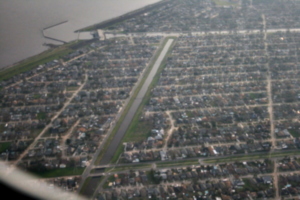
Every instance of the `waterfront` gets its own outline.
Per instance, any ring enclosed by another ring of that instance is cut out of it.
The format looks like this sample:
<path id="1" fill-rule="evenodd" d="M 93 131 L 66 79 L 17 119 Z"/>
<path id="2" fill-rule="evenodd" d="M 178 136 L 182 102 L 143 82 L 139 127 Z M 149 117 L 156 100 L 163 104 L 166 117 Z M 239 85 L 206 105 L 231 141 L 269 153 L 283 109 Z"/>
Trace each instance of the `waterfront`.
<path id="1" fill-rule="evenodd" d="M 49 1 L 40 1 L 30 0 L 28 1 L 12 0 L 10 1 L 1 1 L 0 6 L 0 25 L 1 29 L 0 36 L 0 68 L 7 66 L 42 52 L 48 48 L 42 44 L 46 43 L 61 44 L 52 40 L 45 39 L 42 34 L 42 30 L 46 27 L 68 20 L 68 23 L 51 30 L 51 36 L 62 39 L 64 41 L 70 41 L 77 38 L 77 34 L 74 34 L 74 31 L 121 15 L 150 4 L 158 2 L 160 0 L 148 0 L 144 1 L 134 0 L 126 0 L 120 1 L 114 0 L 110 1 L 100 0 L 93 0 L 88 3 L 86 1 L 76 0 L 61 1 L 57 0 Z"/>

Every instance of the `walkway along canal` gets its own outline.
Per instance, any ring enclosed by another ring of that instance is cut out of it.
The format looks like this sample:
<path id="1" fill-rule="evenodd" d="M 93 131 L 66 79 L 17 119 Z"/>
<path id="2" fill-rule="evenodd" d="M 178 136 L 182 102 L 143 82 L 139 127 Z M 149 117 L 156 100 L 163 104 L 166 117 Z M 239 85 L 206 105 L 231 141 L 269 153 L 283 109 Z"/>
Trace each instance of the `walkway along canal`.
<path id="1" fill-rule="evenodd" d="M 155 62 L 152 69 L 138 94 L 129 110 L 124 119 L 120 127 L 116 133 L 107 150 L 104 154 L 101 161 L 100 160 L 100 165 L 104 165 L 109 164 L 109 163 L 117 149 L 131 122 L 144 97 L 148 89 L 148 88 L 157 72 L 172 43 L 173 43 L 174 39 L 169 39 L 160 54 L 158 58 Z"/>

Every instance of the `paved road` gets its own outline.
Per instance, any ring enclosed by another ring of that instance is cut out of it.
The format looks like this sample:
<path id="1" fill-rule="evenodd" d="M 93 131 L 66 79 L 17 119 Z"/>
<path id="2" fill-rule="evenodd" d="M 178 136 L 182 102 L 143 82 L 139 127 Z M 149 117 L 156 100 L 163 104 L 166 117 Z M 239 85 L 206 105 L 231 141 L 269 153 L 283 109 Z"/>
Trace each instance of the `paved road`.
<path id="1" fill-rule="evenodd" d="M 274 130 L 275 127 L 274 122 L 273 102 L 272 97 L 272 84 L 271 71 L 269 61 L 266 63 L 267 69 L 267 73 L 268 71 L 267 78 L 267 83 L 268 103 L 268 108 L 270 119 L 270 130 L 272 145 L 272 149 L 270 152 L 270 153 L 274 151 L 274 149 L 276 146 L 276 138 Z M 274 188 L 276 192 L 275 193 L 275 199 L 278 200 L 280 199 L 279 193 L 278 180 L 278 176 L 276 160 L 275 158 L 275 163 L 274 172 L 272 173 L 273 179 Z M 264 43 L 265 49 L 264 47 L 265 53 L 265 57 L 269 60 L 268 46 L 267 39 L 266 19 L 264 14 L 262 14 L 263 23 L 264 27 Z"/>
<path id="2" fill-rule="evenodd" d="M 160 164 L 173 162 L 175 164 L 172 166 L 162 166 L 157 168 L 162 169 L 176 168 L 176 164 L 178 164 L 177 167 L 182 167 L 182 163 L 179 162 L 183 160 L 166 160 L 168 161 L 148 161 L 140 163 L 131 163 L 111 164 L 99 166 L 92 166 L 93 169 L 105 168 L 124 167 L 128 167 L 134 164 L 135 168 L 139 165 L 141 165 L 140 169 L 144 170 L 151 169 L 149 168 L 145 168 L 145 164 L 151 165 L 156 164 Z M 206 157 L 198 158 L 199 164 L 202 165 L 208 164 L 204 161 L 208 161 L 211 159 L 218 159 L 229 158 L 233 156 L 239 156 L 242 162 L 242 158 L 246 155 L 224 155 L 226 156 Z M 87 176 L 93 177 L 94 176 L 101 176 L 110 174 L 115 173 L 123 173 L 129 171 L 129 169 L 119 169 L 121 170 L 116 170 L 112 172 L 107 171 L 103 172 L 104 171 L 91 173 Z M 300 171 L 300 170 L 296 170 L 294 171 L 281 172 L 279 171 L 276 172 L 278 175 L 282 174 L 286 174 L 295 173 L 296 171 Z M 248 154 L 252 156 L 267 154 L 264 152 L 259 152 L 258 153 L 254 153 Z M 183 161 L 193 161 L 197 160 L 197 158 L 187 158 Z M 270 158 L 276 160 L 280 158 L 283 158 L 287 155 L 283 155 L 275 158 Z M 224 161 L 222 162 L 217 163 L 219 164 L 224 163 L 228 163 L 228 161 Z M 256 161 L 259 160 L 263 160 L 261 161 L 265 160 L 261 158 L 262 159 L 256 159 Z M 290 152 L 297 152 L 297 150 L 293 151 Z M 211 163 L 207 165 L 211 165 L 214 163 Z M 269 174 L 272 175 L 274 172 L 273 172 Z M 251 159 L 249 160 L 253 160 L 255 159 Z M 235 161 L 231 161 L 229 162 L 233 162 Z M 274 166 L 278 167 L 277 165 Z"/>
<path id="3" fill-rule="evenodd" d="M 179 128 L 175 127 L 175 118 L 174 120 L 170 112 L 168 111 L 166 111 L 166 115 L 167 114 L 170 121 L 170 129 L 166 132 L 167 136 L 166 135 L 165 143 L 163 147 L 163 150 L 166 151 L 168 146 L 167 147 L 168 143 L 169 139 L 170 139 L 172 134 L 173 134 L 174 130 L 176 130 Z"/>
<path id="4" fill-rule="evenodd" d="M 274 33 L 279 31 L 283 31 L 284 32 L 288 30 L 291 32 L 300 32 L 300 28 L 292 28 L 290 29 L 281 28 L 277 29 L 268 29 L 262 30 L 258 29 L 248 30 L 239 30 L 233 31 L 235 30 L 229 31 L 230 30 L 218 31 L 211 31 L 203 32 L 205 31 L 191 32 L 184 32 L 186 33 L 178 32 L 158 32 L 138 33 L 120 34 L 104 33 L 107 39 L 118 37 L 128 37 L 130 34 L 130 36 L 139 37 L 143 37 L 147 36 L 149 37 L 160 36 L 164 37 L 173 36 L 177 37 L 180 36 L 190 36 L 190 35 L 194 36 L 210 34 L 236 34 L 234 33 L 242 34 L 246 34 L 263 33 L 263 31 L 267 33 Z"/>
<path id="5" fill-rule="evenodd" d="M 276 146 L 276 139 L 274 131 L 274 114 L 273 109 L 272 90 L 272 84 L 271 71 L 269 61 L 266 64 L 267 70 L 267 85 L 268 103 L 268 108 L 270 119 L 270 129 L 271 133 L 272 148 L 275 148 Z M 269 60 L 268 45 L 267 41 L 267 37 L 266 24 L 265 15 L 263 14 L 262 16 L 264 28 L 264 43 L 265 57 Z"/>
<path id="6" fill-rule="evenodd" d="M 190 145 L 186 146 L 182 146 L 176 147 L 173 146 L 169 148 L 165 147 L 165 146 L 161 148 L 157 148 L 145 149 L 141 151 L 145 152 L 151 152 L 160 151 L 165 150 L 163 151 L 170 150 L 177 150 L 186 149 L 199 148 L 203 146 L 201 145 Z M 247 142 L 243 141 L 231 141 L 233 142 L 221 141 L 223 142 L 219 142 L 211 143 L 207 142 L 208 145 L 213 146 L 227 146 L 239 144 L 247 144 Z M 286 141 L 290 141 L 293 139 L 291 138 L 281 138 L 279 139 L 275 139 L 275 143 L 276 141 L 281 142 Z M 137 150 L 126 151 L 126 153 L 131 154 L 135 153 L 139 153 L 141 150 L 141 149 L 137 149 Z M 263 139 L 261 140 L 257 140 L 254 142 L 272 142 L 272 139 Z M 166 139 L 166 144 L 169 139 Z M 276 149 L 276 145 L 275 148 L 273 149 Z"/>
<path id="7" fill-rule="evenodd" d="M 147 91 L 149 86 L 151 83 L 158 69 L 162 62 L 170 47 L 173 42 L 173 39 L 169 39 L 155 63 L 153 67 L 144 84 L 138 94 L 131 107 L 123 121 L 120 127 L 115 136 L 110 144 L 101 161 L 100 160 L 100 165 L 104 165 L 109 163 L 112 158 L 122 139 L 131 122 Z"/>

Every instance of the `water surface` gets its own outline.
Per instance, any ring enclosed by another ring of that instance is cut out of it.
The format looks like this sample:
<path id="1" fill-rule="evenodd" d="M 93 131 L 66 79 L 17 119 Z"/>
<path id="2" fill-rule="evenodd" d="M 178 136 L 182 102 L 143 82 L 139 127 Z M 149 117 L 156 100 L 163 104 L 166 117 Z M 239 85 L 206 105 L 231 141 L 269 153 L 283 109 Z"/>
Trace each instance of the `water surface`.
<path id="1" fill-rule="evenodd" d="M 51 40 L 45 39 L 42 34 L 43 28 L 68 20 L 67 23 L 51 30 L 51 36 L 57 37 L 66 41 L 70 41 L 76 39 L 76 35 L 74 31 L 121 15 L 128 12 L 159 1 L 161 0 L 62 0 L 1 0 L 0 5 L 0 68 L 7 66 L 29 57 L 45 51 L 48 48 L 42 44 L 47 43 L 53 43 L 60 44 Z"/>

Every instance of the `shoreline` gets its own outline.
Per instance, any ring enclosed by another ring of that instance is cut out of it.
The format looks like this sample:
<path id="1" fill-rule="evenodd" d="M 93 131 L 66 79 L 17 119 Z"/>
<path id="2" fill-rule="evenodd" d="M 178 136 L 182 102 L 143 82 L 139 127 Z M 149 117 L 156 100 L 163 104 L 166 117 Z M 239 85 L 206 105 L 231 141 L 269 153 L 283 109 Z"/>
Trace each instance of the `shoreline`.
<path id="1" fill-rule="evenodd" d="M 103 21 L 74 31 L 75 33 L 89 29 L 91 30 L 100 29 L 99 27 L 103 28 L 111 26 L 112 24 L 120 22 L 135 16 L 151 10 L 156 8 L 167 3 L 172 0 L 161 0 L 161 1 L 148 5 L 145 6 L 141 8 L 131 11 L 117 17 L 112 18 L 108 20 Z M 14 63 L 0 68 L 0 73 L 4 72 L 9 69 L 25 63 L 30 61 L 30 59 L 38 59 L 38 57 L 48 53 L 46 52 L 48 52 L 69 44 L 75 41 L 76 40 L 74 40 L 65 43 L 54 48 L 50 48 L 44 51 L 32 56 L 26 58 Z M 74 46 L 79 46 L 79 47 L 95 39 L 90 39 L 92 40 L 86 40 L 78 41 L 78 43 Z M 46 29 L 49 28 L 48 26 Z M 54 25 L 55 26 L 58 24 Z M 80 44 L 83 43 L 82 45 Z"/>

